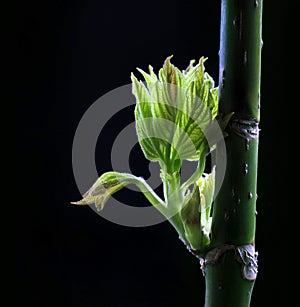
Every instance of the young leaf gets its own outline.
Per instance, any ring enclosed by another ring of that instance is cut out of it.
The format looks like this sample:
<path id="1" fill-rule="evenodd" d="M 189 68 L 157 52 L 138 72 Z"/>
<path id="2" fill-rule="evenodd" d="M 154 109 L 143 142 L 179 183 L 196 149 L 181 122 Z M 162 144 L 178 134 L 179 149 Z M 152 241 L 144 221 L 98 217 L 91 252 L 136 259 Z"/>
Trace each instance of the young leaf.
<path id="1" fill-rule="evenodd" d="M 209 235 L 211 231 L 211 211 L 214 194 L 215 182 L 215 169 L 214 167 L 212 173 L 208 174 L 206 174 L 197 181 L 197 184 L 199 188 L 200 196 L 200 206 L 201 218 L 200 216 L 201 222 L 202 230 L 208 241 L 209 243 Z"/>
<path id="2" fill-rule="evenodd" d="M 72 202 L 72 204 L 79 205 L 90 205 L 95 204 L 98 211 L 102 210 L 110 196 L 124 187 L 129 184 L 135 184 L 141 191 L 154 207 L 155 207 L 164 214 L 165 204 L 155 193 L 143 178 L 135 176 L 131 174 L 114 172 L 108 172 L 103 174 L 83 196 L 82 200 L 76 202 Z"/>
<path id="3" fill-rule="evenodd" d="M 201 240 L 202 234 L 200 224 L 199 206 L 200 202 L 199 190 L 197 186 L 195 187 L 192 193 L 187 194 L 185 199 L 185 203 L 181 211 L 181 217 L 185 232 L 185 237 L 189 246 L 193 250 L 201 250 L 201 244 L 202 238 Z"/>
<path id="4" fill-rule="evenodd" d="M 149 65 L 149 74 L 139 69 L 138 70 L 145 79 L 147 87 L 146 88 L 140 80 L 140 83 L 132 73 L 133 91 L 137 102 L 135 112 L 137 133 L 141 147 L 147 159 L 154 161 L 159 161 L 161 165 L 166 165 L 169 173 L 179 170 L 174 168 L 175 160 L 198 160 L 202 151 L 207 151 L 208 145 L 204 133 L 216 116 L 218 112 L 218 92 L 214 85 L 214 81 L 205 70 L 204 63 L 206 59 L 202 57 L 196 67 L 193 60 L 185 71 L 181 71 L 171 63 L 171 57 L 167 57 L 163 66 L 159 71 L 158 76 L 153 72 L 153 68 Z"/>

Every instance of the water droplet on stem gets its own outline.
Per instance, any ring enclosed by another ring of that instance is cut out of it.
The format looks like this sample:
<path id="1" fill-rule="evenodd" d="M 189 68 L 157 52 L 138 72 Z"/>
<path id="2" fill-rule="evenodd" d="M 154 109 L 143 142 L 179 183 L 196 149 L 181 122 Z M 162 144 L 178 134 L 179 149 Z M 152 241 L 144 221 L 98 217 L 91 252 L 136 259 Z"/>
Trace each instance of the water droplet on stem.
<path id="1" fill-rule="evenodd" d="M 246 65 L 247 63 L 248 57 L 247 56 L 247 52 L 245 49 L 243 57 L 243 64 Z"/>
<path id="2" fill-rule="evenodd" d="M 233 20 L 233 26 L 236 27 L 239 25 L 239 21 L 237 15 Z"/>
<path id="3" fill-rule="evenodd" d="M 245 142 L 246 150 L 248 151 L 250 148 L 250 140 L 247 138 Z"/>
<path id="4" fill-rule="evenodd" d="M 244 173 L 247 174 L 248 174 L 248 164 L 246 163 L 244 163 Z"/>

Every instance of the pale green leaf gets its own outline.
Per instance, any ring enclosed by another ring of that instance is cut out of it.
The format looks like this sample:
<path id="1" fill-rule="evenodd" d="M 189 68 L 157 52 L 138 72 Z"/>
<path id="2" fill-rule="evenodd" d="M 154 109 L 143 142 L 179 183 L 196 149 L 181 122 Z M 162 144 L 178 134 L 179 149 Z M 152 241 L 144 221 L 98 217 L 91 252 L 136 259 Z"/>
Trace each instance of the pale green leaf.
<path id="1" fill-rule="evenodd" d="M 94 204 L 99 212 L 103 209 L 110 196 L 121 189 L 129 184 L 135 184 L 146 197 L 150 202 L 150 203 L 163 213 L 165 213 L 165 203 L 160 199 L 146 182 L 141 177 L 137 177 L 131 174 L 114 172 L 107 172 L 102 175 L 83 196 L 82 200 L 72 203 L 76 205 L 90 205 Z"/>
<path id="2" fill-rule="evenodd" d="M 191 194 L 189 191 L 185 198 L 185 202 L 182 209 L 180 213 L 184 228 L 185 233 L 185 237 L 190 247 L 194 250 L 201 250 L 202 233 L 200 225 L 199 206 L 200 200 L 199 193 L 199 189 L 196 187 Z"/>
<path id="3" fill-rule="evenodd" d="M 204 234 L 208 237 L 210 233 L 211 227 L 211 211 L 214 194 L 215 184 L 215 169 L 214 167 L 212 173 L 208 174 L 204 174 L 197 182 L 198 188 L 199 186 L 200 200 L 200 211 L 201 215 L 200 220 L 201 220 L 201 224 Z"/>
<path id="4" fill-rule="evenodd" d="M 133 87 L 133 93 L 136 97 L 137 103 L 135 112 L 135 116 L 138 121 L 136 128 L 140 144 L 145 155 L 149 160 L 158 161 L 162 164 L 171 165 L 175 165 L 174 160 L 198 160 L 201 152 L 207 150 L 209 146 L 205 137 L 205 131 L 210 125 L 218 113 L 218 90 L 214 86 L 214 81 L 205 70 L 204 63 L 207 60 L 202 56 L 196 66 L 193 60 L 185 71 L 181 71 L 170 62 L 172 57 L 168 57 L 156 76 L 151 66 L 149 66 L 149 74 L 139 69 L 146 82 L 147 88 L 132 75 Z M 146 124 L 142 122 L 149 117 L 152 119 L 150 124 L 148 119 Z M 171 168 L 170 172 L 177 171 Z"/>

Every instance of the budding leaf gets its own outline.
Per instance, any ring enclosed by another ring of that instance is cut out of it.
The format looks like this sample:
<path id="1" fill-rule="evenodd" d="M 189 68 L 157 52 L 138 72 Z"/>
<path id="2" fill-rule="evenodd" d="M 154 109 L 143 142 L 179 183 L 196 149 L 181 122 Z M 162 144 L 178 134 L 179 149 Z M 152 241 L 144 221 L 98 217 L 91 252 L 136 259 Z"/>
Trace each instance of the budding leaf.
<path id="1" fill-rule="evenodd" d="M 188 192 L 185 198 L 184 206 L 181 211 L 181 217 L 185 233 L 186 244 L 195 252 L 196 250 L 199 255 L 203 254 L 206 250 L 210 243 L 211 221 L 211 211 L 214 193 L 215 173 L 214 168 L 211 174 L 205 174 L 197 181 L 197 185 L 195 185 L 192 193 Z"/>
<path id="2" fill-rule="evenodd" d="M 135 116 L 136 131 L 141 148 L 147 160 L 159 162 L 161 170 L 161 178 L 163 185 L 164 201 L 154 192 L 144 179 L 130 174 L 114 172 L 108 172 L 102 175 L 83 196 L 82 200 L 72 203 L 78 205 L 90 205 L 94 204 L 99 211 L 103 209 L 110 196 L 129 184 L 135 184 L 154 207 L 158 209 L 173 225 L 188 248 L 196 255 L 201 256 L 205 254 L 210 243 L 212 202 L 214 197 L 215 169 L 209 174 L 203 174 L 206 156 L 219 140 L 210 140 L 210 146 L 206 139 L 206 134 L 217 119 L 223 133 L 233 113 L 224 116 L 218 113 L 218 89 L 210 75 L 205 70 L 204 63 L 206 59 L 202 56 L 197 64 L 192 60 L 186 70 L 181 71 L 171 63 L 171 56 L 165 60 L 163 67 L 155 74 L 151 65 L 148 73 L 138 68 L 145 81 L 140 81 L 131 73 L 132 91 L 136 99 Z M 197 169 L 186 182 L 181 182 L 180 174 L 183 160 L 198 160 Z M 191 192 L 189 187 L 194 187 Z"/>
<path id="3" fill-rule="evenodd" d="M 212 173 L 208 174 L 204 174 L 197 182 L 198 188 L 199 186 L 200 198 L 200 202 L 201 222 L 202 230 L 207 242 L 209 243 L 210 239 L 209 240 L 209 235 L 211 231 L 211 223 L 212 219 L 211 214 L 212 204 L 214 195 L 215 183 L 215 169 L 214 167 Z"/>
<path id="4" fill-rule="evenodd" d="M 217 115 L 218 111 L 218 90 L 214 85 L 214 81 L 205 70 L 204 63 L 206 59 L 200 58 L 199 62 L 195 67 L 193 60 L 185 71 L 181 71 L 171 63 L 171 57 L 168 57 L 157 75 L 153 72 L 153 68 L 149 65 L 149 74 L 139 69 L 138 70 L 143 76 L 146 82 L 146 86 L 132 74 L 131 78 L 133 83 L 133 93 L 136 98 L 136 106 L 135 110 L 136 126 L 137 133 L 141 147 L 147 159 L 160 162 L 160 165 L 167 165 L 169 173 L 179 170 L 175 166 L 175 160 L 198 160 L 202 151 L 207 151 L 208 145 L 206 140 L 204 131 L 208 128 Z"/>
<path id="5" fill-rule="evenodd" d="M 132 182 L 132 175 L 128 174 L 124 174 L 113 172 L 107 172 L 102 175 L 92 186 L 83 196 L 83 199 L 77 202 L 73 202 L 73 204 L 80 205 L 90 205 L 94 204 L 99 211 L 103 209 L 107 201 L 111 195 L 121 189 L 127 185 Z"/>
<path id="6" fill-rule="evenodd" d="M 188 193 L 185 198 L 185 203 L 181 211 L 181 216 L 184 228 L 185 233 L 185 237 L 191 249 L 196 250 L 201 250 L 201 241 L 202 234 L 200 224 L 199 205 L 200 203 L 199 190 L 197 186 L 192 193 Z"/>
<path id="7" fill-rule="evenodd" d="M 83 196 L 82 200 L 75 202 L 72 204 L 81 205 L 90 205 L 94 204 L 99 212 L 102 210 L 110 196 L 124 187 L 129 184 L 135 184 L 141 191 L 151 203 L 155 207 L 162 212 L 164 208 L 165 204 L 154 192 L 151 188 L 145 181 L 143 178 L 135 176 L 131 174 L 114 172 L 108 172 L 103 174 Z"/>

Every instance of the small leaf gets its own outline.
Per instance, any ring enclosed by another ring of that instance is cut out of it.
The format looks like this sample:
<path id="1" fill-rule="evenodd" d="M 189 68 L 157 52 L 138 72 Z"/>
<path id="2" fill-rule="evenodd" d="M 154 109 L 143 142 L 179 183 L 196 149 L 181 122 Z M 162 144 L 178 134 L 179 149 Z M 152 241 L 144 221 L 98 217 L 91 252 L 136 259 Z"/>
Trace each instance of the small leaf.
<path id="1" fill-rule="evenodd" d="M 209 239 L 209 235 L 211 231 L 211 211 L 214 194 L 215 184 L 215 169 L 214 167 L 212 173 L 208 174 L 206 174 L 197 181 L 197 184 L 199 188 L 200 198 L 200 211 L 201 215 L 200 220 L 201 226 L 205 236 Z"/>
<path id="2" fill-rule="evenodd" d="M 101 211 L 104 207 L 110 196 L 124 187 L 129 184 L 135 184 L 141 191 L 151 203 L 154 206 L 163 213 L 165 206 L 164 202 L 160 199 L 150 187 L 144 180 L 143 178 L 137 177 L 133 175 L 125 173 L 112 172 L 108 172 L 103 174 L 83 196 L 82 200 L 76 202 L 72 202 L 72 204 L 79 205 L 90 205 L 95 204 L 98 211 Z"/>
<path id="3" fill-rule="evenodd" d="M 189 246 L 194 250 L 200 250 L 201 248 L 202 234 L 200 224 L 199 206 L 200 200 L 198 187 L 196 187 L 191 194 L 189 191 L 185 198 L 185 203 L 181 211 L 181 217 L 185 232 L 185 237 L 188 242 Z"/>
<path id="4" fill-rule="evenodd" d="M 93 185 L 83 196 L 83 199 L 77 202 L 73 202 L 73 204 L 80 205 L 89 205 L 94 204 L 99 211 L 103 209 L 109 197 L 114 193 L 121 189 L 128 184 L 131 183 L 131 176 L 133 175 L 127 174 L 123 174 L 112 172 L 107 172 L 102 175 Z"/>

